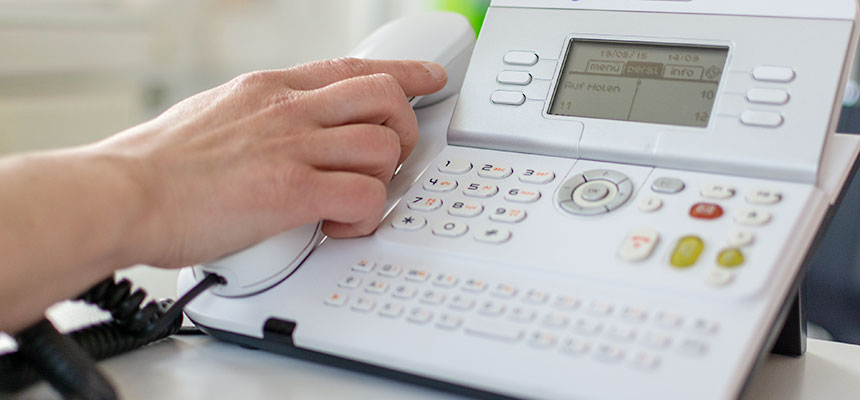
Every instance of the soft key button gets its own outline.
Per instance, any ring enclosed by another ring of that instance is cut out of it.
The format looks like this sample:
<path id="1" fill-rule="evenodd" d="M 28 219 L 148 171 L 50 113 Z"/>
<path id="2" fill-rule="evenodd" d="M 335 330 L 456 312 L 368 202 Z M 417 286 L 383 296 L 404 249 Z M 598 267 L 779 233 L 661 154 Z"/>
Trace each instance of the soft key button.
<path id="1" fill-rule="evenodd" d="M 491 100 L 494 104 L 519 106 L 525 103 L 526 97 L 524 93 L 512 91 L 499 90 L 494 92 L 491 96 Z"/>
<path id="2" fill-rule="evenodd" d="M 503 207 L 499 207 L 490 215 L 490 219 L 493 221 L 511 223 L 516 223 L 520 222 L 525 219 L 526 215 L 526 211 L 522 209 L 512 209 Z"/>
<path id="3" fill-rule="evenodd" d="M 415 196 L 413 198 L 407 201 L 407 207 L 412 210 L 423 211 L 427 212 L 432 211 L 439 209 L 442 205 L 441 199 L 431 197 Z"/>
<path id="4" fill-rule="evenodd" d="M 652 183 L 651 188 L 654 192 L 668 194 L 674 194 L 683 191 L 685 187 L 685 183 L 681 180 L 677 178 L 667 177 L 662 177 L 657 179 Z"/>
<path id="5" fill-rule="evenodd" d="M 472 169 L 473 165 L 469 161 L 456 159 L 447 159 L 440 161 L 437 165 L 437 167 L 440 172 L 454 174 L 464 174 L 468 172 Z"/>
<path id="6" fill-rule="evenodd" d="M 517 85 L 524 86 L 529 84 L 532 80 L 532 76 L 529 72 L 521 71 L 504 71 L 499 73 L 497 77 L 497 82 L 501 84 L 513 85 Z"/>
<path id="7" fill-rule="evenodd" d="M 485 164 L 478 170 L 478 175 L 481 177 L 495 179 L 503 179 L 508 177 L 513 174 L 513 169 L 509 166 L 490 164 Z"/>
<path id="8" fill-rule="evenodd" d="M 510 51 L 505 54 L 503 59 L 506 64 L 512 65 L 516 65 L 531 66 L 537 63 L 539 59 L 538 55 L 534 52 L 530 51 Z"/>
<path id="9" fill-rule="evenodd" d="M 470 183 L 464 188 L 463 193 L 467 196 L 481 198 L 486 198 L 491 197 L 498 193 L 499 189 L 496 185 L 476 183 Z"/>
<path id="10" fill-rule="evenodd" d="M 779 112 L 757 111 L 746 111 L 741 114 L 740 120 L 744 125 L 760 127 L 766 127 L 773 128 L 780 127 L 784 121 L 784 117 Z"/>
<path id="11" fill-rule="evenodd" d="M 453 221 L 442 221 L 434 226 L 432 231 L 434 235 L 446 237 L 458 237 L 464 235 L 468 230 L 468 226 L 464 223 Z"/>
<path id="12" fill-rule="evenodd" d="M 746 198 L 747 202 L 752 204 L 765 205 L 771 205 L 779 203 L 782 199 L 782 194 L 777 191 L 766 189 L 754 189 L 747 193 Z"/>
<path id="13" fill-rule="evenodd" d="M 537 201 L 541 196 L 540 192 L 536 190 L 528 189 L 514 188 L 505 193 L 505 199 L 512 202 L 523 203 L 531 203 Z"/>
<path id="14" fill-rule="evenodd" d="M 645 228 L 636 230 L 630 233 L 623 242 L 618 252 L 619 257 L 624 261 L 635 262 L 643 261 L 650 257 L 659 240 L 659 233 L 652 229 Z"/>
<path id="15" fill-rule="evenodd" d="M 731 283 L 734 279 L 734 272 L 724 269 L 713 269 L 708 272 L 706 278 L 706 282 L 710 285 L 716 287 L 720 287 L 725 286 Z"/>
<path id="16" fill-rule="evenodd" d="M 766 211 L 754 208 L 746 208 L 739 211 L 735 216 L 735 222 L 744 225 L 750 225 L 755 226 L 767 224 L 771 219 L 771 214 Z"/>
<path id="17" fill-rule="evenodd" d="M 796 75 L 795 71 L 792 69 L 787 67 L 769 66 L 758 66 L 753 71 L 753 78 L 758 81 L 785 83 L 791 82 L 795 79 Z"/>
<path id="18" fill-rule="evenodd" d="M 690 213 L 689 213 L 691 217 L 699 219 L 711 220 L 719 218 L 723 215 L 724 212 L 721 206 L 711 203 L 698 203 L 691 207 Z"/>
<path id="19" fill-rule="evenodd" d="M 704 243 L 701 238 L 694 236 L 681 237 L 678 242 L 673 251 L 670 260 L 671 265 L 678 268 L 688 268 L 696 263 L 704 248 Z"/>
<path id="20" fill-rule="evenodd" d="M 448 209 L 448 213 L 453 216 L 464 217 L 474 217 L 480 215 L 483 211 L 483 206 L 479 203 L 471 201 L 459 201 L 452 203 Z"/>
<path id="21" fill-rule="evenodd" d="M 524 183 L 545 184 L 551 182 L 555 177 L 555 173 L 551 171 L 530 169 L 524 169 L 519 175 L 519 180 Z"/>
<path id="22" fill-rule="evenodd" d="M 732 185 L 718 184 L 707 184 L 701 189 L 701 193 L 702 197 L 709 199 L 727 199 L 732 197 L 736 194 L 736 190 Z"/>
<path id="23" fill-rule="evenodd" d="M 425 226 L 427 222 L 425 218 L 419 216 L 411 213 L 400 213 L 392 218 L 391 224 L 393 228 L 400 230 L 412 231 L 416 231 L 421 229 Z"/>
<path id="24" fill-rule="evenodd" d="M 449 192 L 457 188 L 458 184 L 456 180 L 440 178 L 441 177 L 432 176 L 425 179 L 423 184 L 423 188 L 428 191 L 435 192 Z"/>
<path id="25" fill-rule="evenodd" d="M 746 99 L 751 103 L 778 105 L 783 105 L 787 103 L 790 97 L 788 92 L 784 90 L 774 89 L 767 89 L 755 88 L 757 89 L 752 89 L 747 92 Z"/>

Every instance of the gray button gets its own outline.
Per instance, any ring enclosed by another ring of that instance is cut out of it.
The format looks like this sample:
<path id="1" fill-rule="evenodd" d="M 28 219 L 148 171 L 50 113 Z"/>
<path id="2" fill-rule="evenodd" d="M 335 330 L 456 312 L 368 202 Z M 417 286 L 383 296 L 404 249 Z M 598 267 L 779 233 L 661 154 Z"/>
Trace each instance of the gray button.
<path id="1" fill-rule="evenodd" d="M 633 191 L 633 184 L 629 179 L 618 184 L 618 192 L 615 196 L 610 202 L 606 204 L 606 208 L 610 211 L 614 210 L 620 207 L 628 201 L 632 197 Z"/>
<path id="2" fill-rule="evenodd" d="M 560 203 L 567 201 L 571 201 L 573 197 L 573 193 L 577 187 L 586 182 L 585 178 L 581 175 L 576 175 L 566 180 L 559 190 L 557 197 L 557 201 Z"/>
<path id="3" fill-rule="evenodd" d="M 538 62 L 539 58 L 535 52 L 529 51 L 510 51 L 504 55 L 503 61 L 507 64 L 512 65 L 519 65 L 530 66 L 534 65 Z"/>
<path id="4" fill-rule="evenodd" d="M 606 186 L 597 184 L 585 187 L 582 193 L 582 199 L 586 201 L 592 202 L 596 202 L 601 200 L 607 197 L 609 193 L 609 190 Z"/>
<path id="5" fill-rule="evenodd" d="M 673 194 L 681 192 L 685 187 L 685 183 L 681 180 L 677 178 L 662 177 L 657 179 L 653 182 L 651 187 L 653 191 L 658 193 Z"/>
<path id="6" fill-rule="evenodd" d="M 491 99 L 492 103 L 502 105 L 510 105 L 517 106 L 521 105 L 525 103 L 526 97 L 523 93 L 519 92 L 510 91 L 498 90 L 491 95 Z"/>
<path id="7" fill-rule="evenodd" d="M 625 175 L 617 171 L 600 169 L 601 170 L 593 170 L 583 173 L 587 181 L 598 180 L 598 179 L 611 181 L 617 185 L 629 178 Z"/>
<path id="8" fill-rule="evenodd" d="M 608 212 L 607 208 L 603 206 L 595 207 L 585 207 L 578 205 L 572 200 L 568 200 L 560 203 L 561 208 L 568 212 L 572 214 L 587 216 L 603 214 Z"/>

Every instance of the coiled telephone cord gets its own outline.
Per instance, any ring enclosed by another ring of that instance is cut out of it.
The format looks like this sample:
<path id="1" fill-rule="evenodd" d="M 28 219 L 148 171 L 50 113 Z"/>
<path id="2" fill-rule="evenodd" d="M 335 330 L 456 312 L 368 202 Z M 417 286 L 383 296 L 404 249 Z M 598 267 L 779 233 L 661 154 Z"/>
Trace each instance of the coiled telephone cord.
<path id="1" fill-rule="evenodd" d="M 112 320 L 72 332 L 62 336 L 48 320 L 43 319 L 15 336 L 19 351 L 0 357 L 0 393 L 13 393 L 26 388 L 44 378 L 66 398 L 85 399 L 116 399 L 117 395 L 108 381 L 96 367 L 95 362 L 136 349 L 171 336 L 180 331 L 182 323 L 182 310 L 185 305 L 211 286 L 224 283 L 224 279 L 216 275 L 209 275 L 175 303 L 171 300 L 151 301 L 140 307 L 147 295 L 143 289 L 132 290 L 132 283 L 125 279 L 117 283 L 113 277 L 104 280 L 77 298 L 95 305 L 111 314 Z"/>

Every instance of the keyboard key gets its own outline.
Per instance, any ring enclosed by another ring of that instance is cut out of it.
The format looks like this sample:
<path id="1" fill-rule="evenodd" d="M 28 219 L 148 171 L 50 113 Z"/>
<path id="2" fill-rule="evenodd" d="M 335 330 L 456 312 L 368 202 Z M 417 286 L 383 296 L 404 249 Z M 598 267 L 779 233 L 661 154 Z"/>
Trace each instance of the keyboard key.
<path id="1" fill-rule="evenodd" d="M 421 295 L 420 302 L 431 305 L 437 305 L 442 304 L 445 300 L 445 295 L 439 292 L 432 290 L 427 290 Z"/>
<path id="2" fill-rule="evenodd" d="M 499 190 L 498 186 L 490 184 L 474 183 L 470 183 L 464 188 L 463 192 L 466 196 L 480 198 L 488 198 L 493 196 L 497 194 Z"/>
<path id="3" fill-rule="evenodd" d="M 525 169 L 519 175 L 519 181 L 526 183 L 541 184 L 545 184 L 551 182 L 555 177 L 555 173 L 549 170 L 545 170 Z"/>
<path id="4" fill-rule="evenodd" d="M 370 312 L 374 308 L 375 304 L 374 300 L 364 297 L 357 297 L 353 302 L 351 306 L 353 310 L 361 312 Z"/>
<path id="5" fill-rule="evenodd" d="M 505 199 L 512 202 L 523 203 L 531 203 L 535 202 L 540 199 L 541 195 L 540 191 L 530 189 L 518 188 L 514 188 L 509 190 L 505 193 Z"/>
<path id="6" fill-rule="evenodd" d="M 379 314 L 382 316 L 390 318 L 396 318 L 403 314 L 404 308 L 402 305 L 394 303 L 386 303 L 380 307 Z"/>
<path id="7" fill-rule="evenodd" d="M 529 339 L 529 343 L 532 347 L 544 349 L 549 348 L 555 346 L 558 340 L 556 335 L 548 332 L 536 331 L 531 334 Z"/>
<path id="8" fill-rule="evenodd" d="M 520 222 L 524 220 L 526 216 L 526 211 L 523 209 L 501 207 L 497 207 L 490 215 L 490 220 L 498 222 L 511 223 L 516 223 Z"/>
<path id="9" fill-rule="evenodd" d="M 474 236 L 477 241 L 485 243 L 494 244 L 498 244 L 503 243 L 510 239 L 512 235 L 509 229 L 498 227 L 491 227 L 476 231 Z"/>
<path id="10" fill-rule="evenodd" d="M 624 355 L 624 351 L 620 348 L 613 345 L 607 344 L 602 344 L 596 347 L 595 356 L 598 360 L 609 363 L 615 363 L 619 362 L 623 359 Z"/>
<path id="11" fill-rule="evenodd" d="M 414 298 L 417 294 L 417 289 L 413 287 L 405 285 L 399 285 L 394 288 L 392 295 L 397 298 L 404 299 L 410 299 Z"/>
<path id="12" fill-rule="evenodd" d="M 496 317 L 501 316 L 505 311 L 505 307 L 503 304 L 491 301 L 485 301 L 481 306 L 479 312 L 483 315 L 487 316 Z"/>
<path id="13" fill-rule="evenodd" d="M 389 283 L 383 281 L 377 280 L 373 280 L 368 283 L 365 287 L 365 291 L 369 293 L 376 294 L 384 294 L 389 288 Z"/>
<path id="14" fill-rule="evenodd" d="M 462 325 L 463 321 L 461 317 L 449 314 L 443 314 L 437 319 L 436 326 L 446 330 L 453 330 L 458 328 Z"/>
<path id="15" fill-rule="evenodd" d="M 362 281 L 361 279 L 354 276 L 348 276 L 338 282 L 338 286 L 342 288 L 351 289 L 355 289 L 359 287 Z"/>
<path id="16" fill-rule="evenodd" d="M 483 205 L 477 202 L 465 200 L 463 201 L 457 201 L 451 204 L 448 209 L 448 213 L 453 216 L 469 218 L 475 217 L 481 214 L 484 209 Z"/>
<path id="17" fill-rule="evenodd" d="M 500 283 L 496 285 L 491 293 L 494 297 L 505 298 L 509 299 L 515 297 L 518 291 L 514 286 L 509 285 Z"/>
<path id="18" fill-rule="evenodd" d="M 427 271 L 420 269 L 410 269 L 406 275 L 406 280 L 414 282 L 424 282 L 429 279 L 430 275 Z"/>
<path id="19" fill-rule="evenodd" d="M 444 237 L 454 238 L 459 237 L 465 234 L 469 229 L 468 225 L 462 222 L 448 220 L 446 221 L 442 221 L 438 223 L 433 227 L 432 231 L 434 235 Z"/>
<path id="20" fill-rule="evenodd" d="M 403 269 L 401 266 L 392 264 L 383 264 L 380 268 L 378 272 L 379 275 L 387 277 L 392 277 L 392 278 L 396 277 L 400 275 Z"/>
<path id="21" fill-rule="evenodd" d="M 529 323 L 535 320 L 537 313 L 533 310 L 517 306 L 512 308 L 509 317 L 510 320 L 521 323 Z"/>
<path id="22" fill-rule="evenodd" d="M 485 291 L 488 286 L 487 282 L 475 279 L 467 279 L 462 286 L 462 290 L 473 293 L 480 293 Z"/>
<path id="23" fill-rule="evenodd" d="M 659 356 L 649 353 L 643 352 L 639 352 L 633 357 L 632 364 L 635 368 L 642 370 L 653 370 L 657 369 L 660 365 L 661 360 Z"/>
<path id="24" fill-rule="evenodd" d="M 575 338 L 566 338 L 562 345 L 562 352 L 568 355 L 573 356 L 582 356 L 588 353 L 591 348 L 591 346 L 588 342 L 581 339 Z"/>
<path id="25" fill-rule="evenodd" d="M 431 176 L 424 179 L 423 187 L 426 191 L 441 193 L 449 192 L 455 190 L 458 186 L 458 182 L 452 179 L 448 179 L 436 176 Z"/>
<path id="26" fill-rule="evenodd" d="M 524 335 L 523 329 L 517 326 L 501 323 L 493 323 L 489 321 L 482 321 L 475 320 L 466 322 L 465 329 L 466 332 L 472 335 L 507 342 L 516 342 L 522 339 Z"/>
<path id="27" fill-rule="evenodd" d="M 469 297 L 460 295 L 455 295 L 449 303 L 449 307 L 453 309 L 465 311 L 471 310 L 475 305 L 475 300 Z"/>
<path id="28" fill-rule="evenodd" d="M 542 320 L 542 323 L 545 327 L 558 329 L 563 328 L 569 324 L 570 318 L 562 314 L 556 313 L 550 313 L 546 314 Z"/>
<path id="29" fill-rule="evenodd" d="M 554 306 L 557 308 L 563 310 L 573 310 L 577 309 L 581 305 L 581 301 L 578 298 L 570 296 L 560 296 L 555 299 Z"/>
<path id="30" fill-rule="evenodd" d="M 366 273 L 372 271 L 376 264 L 374 262 L 366 260 L 361 260 L 352 266 L 352 270 L 358 272 L 362 272 Z"/>
<path id="31" fill-rule="evenodd" d="M 432 197 L 415 196 L 410 199 L 406 203 L 408 208 L 412 210 L 418 211 L 429 212 L 439 209 L 443 204 L 441 199 Z"/>
<path id="32" fill-rule="evenodd" d="M 325 300 L 325 304 L 336 307 L 341 307 L 345 305 L 349 297 L 345 294 L 336 292 L 329 295 Z"/>
<path id="33" fill-rule="evenodd" d="M 455 287 L 460 280 L 455 276 L 447 274 L 441 274 L 437 275 L 433 282 L 433 284 L 440 287 L 449 288 Z"/>
<path id="34" fill-rule="evenodd" d="M 433 316 L 433 312 L 420 308 L 413 308 L 409 313 L 408 318 L 407 316 L 408 321 L 419 324 L 426 324 L 432 320 Z"/>

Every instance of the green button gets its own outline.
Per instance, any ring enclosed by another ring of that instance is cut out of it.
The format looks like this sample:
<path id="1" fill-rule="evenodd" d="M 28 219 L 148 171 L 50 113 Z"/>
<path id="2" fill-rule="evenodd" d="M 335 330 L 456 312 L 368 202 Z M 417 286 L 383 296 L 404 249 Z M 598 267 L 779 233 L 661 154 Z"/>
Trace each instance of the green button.
<path id="1" fill-rule="evenodd" d="M 745 259 L 743 253 L 739 249 L 733 248 L 729 248 L 721 251 L 718 255 L 717 260 L 718 264 L 724 267 L 735 267 L 740 265 L 744 263 Z"/>
<path id="2" fill-rule="evenodd" d="M 686 236 L 679 240 L 672 254 L 670 261 L 671 265 L 678 268 L 688 268 L 696 263 L 704 248 L 704 244 L 702 239 L 696 236 Z"/>

